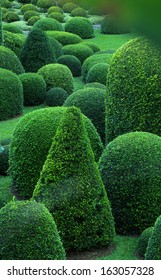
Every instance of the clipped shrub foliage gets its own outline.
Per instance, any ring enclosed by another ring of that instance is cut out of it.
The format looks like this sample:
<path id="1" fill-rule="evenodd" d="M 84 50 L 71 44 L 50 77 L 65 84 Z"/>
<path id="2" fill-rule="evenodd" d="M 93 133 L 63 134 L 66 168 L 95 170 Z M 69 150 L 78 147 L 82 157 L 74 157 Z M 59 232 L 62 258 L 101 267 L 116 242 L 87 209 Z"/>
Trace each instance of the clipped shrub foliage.
<path id="1" fill-rule="evenodd" d="M 60 31 L 62 32 L 56 31 L 47 31 L 46 33 L 47 35 L 52 37 L 59 41 L 59 43 L 63 45 L 63 46 L 71 44 L 77 44 L 82 42 L 83 41 L 81 37 L 75 34 L 69 33 L 70 32 Z"/>
<path id="2" fill-rule="evenodd" d="M 81 75 L 81 64 L 80 60 L 76 57 L 72 55 L 62 55 L 64 56 L 60 56 L 57 61 L 58 63 L 66 65 L 71 71 L 73 75 L 73 77 L 76 77 Z"/>
<path id="3" fill-rule="evenodd" d="M 39 13 L 35 11 L 31 10 L 32 11 L 28 10 L 30 11 L 26 11 L 23 16 L 24 20 L 27 21 L 32 17 L 35 16 L 39 16 Z"/>
<path id="4" fill-rule="evenodd" d="M 62 8 L 65 13 L 71 13 L 73 9 L 74 10 L 76 8 L 78 8 L 78 5 L 72 2 L 70 2 L 70 0 L 68 2 L 64 4 Z"/>
<path id="5" fill-rule="evenodd" d="M 86 88 L 98 88 L 104 90 L 106 90 L 106 86 L 100 83 L 96 82 L 91 82 L 93 83 L 87 83 L 83 86 Z"/>
<path id="6" fill-rule="evenodd" d="M 93 55 L 93 50 L 89 47 L 85 45 L 81 44 L 71 44 L 63 47 L 63 51 L 65 55 L 73 55 L 77 57 L 81 62 L 81 65 L 89 56 Z"/>
<path id="7" fill-rule="evenodd" d="M 51 47 L 55 57 L 56 57 L 56 59 L 63 55 L 62 45 L 55 39 L 53 38 L 55 37 L 52 37 L 48 36 L 48 37 L 50 44 Z"/>
<path id="8" fill-rule="evenodd" d="M 34 201 L 11 201 L 7 205 L 0 209 L 0 240 L 1 244 L 0 249 L 0 259 L 3 260 L 54 260 L 65 259 L 65 252 L 61 241 L 58 233 L 56 225 L 51 215 L 47 209 L 41 204 Z"/>
<path id="9" fill-rule="evenodd" d="M 80 7 L 78 7 L 74 9 L 71 11 L 71 16 L 76 17 L 87 17 L 87 15 L 88 15 L 86 10 Z"/>
<path id="10" fill-rule="evenodd" d="M 145 256 L 146 261 L 147 260 L 161 260 L 161 216 L 158 216 L 158 217 L 154 225 L 154 228 L 148 242 L 148 244 Z"/>
<path id="11" fill-rule="evenodd" d="M 4 30 L 3 34 L 4 36 L 4 44 L 5 46 L 13 51 L 14 51 L 15 54 L 19 57 L 21 49 L 24 45 L 26 38 L 27 37 L 23 34 L 19 34 L 7 31 L 8 30 Z"/>
<path id="12" fill-rule="evenodd" d="M 56 12 L 51 13 L 49 14 L 49 18 L 53 18 L 54 19 L 61 23 L 65 22 L 64 21 L 64 15 L 62 13 Z"/>
<path id="13" fill-rule="evenodd" d="M 145 229 L 141 234 L 138 240 L 136 251 L 137 255 L 142 259 L 146 258 L 145 257 L 146 250 L 148 245 L 148 242 L 152 234 L 153 230 L 154 227 L 150 227 L 146 229 Z"/>
<path id="14" fill-rule="evenodd" d="M 39 28 L 45 31 L 49 30 L 62 31 L 63 31 L 63 27 L 62 27 L 61 23 L 54 19 L 50 18 L 42 18 L 36 22 L 33 27 L 34 28 Z"/>
<path id="15" fill-rule="evenodd" d="M 46 105 L 49 106 L 62 106 L 66 99 L 67 99 L 68 95 L 68 93 L 63 89 L 59 87 L 53 87 L 55 88 L 51 88 L 47 93 L 46 98 Z"/>
<path id="16" fill-rule="evenodd" d="M 50 14 L 54 12 L 62 13 L 63 15 L 63 11 L 60 7 L 56 6 L 52 6 L 47 10 L 48 14 Z"/>
<path id="17" fill-rule="evenodd" d="M 100 49 L 96 44 L 89 42 L 88 42 L 85 41 L 81 43 L 84 44 L 91 48 L 92 49 L 94 53 L 99 52 L 100 52 Z"/>
<path id="18" fill-rule="evenodd" d="M 23 34 L 22 29 L 14 23 L 4 23 L 3 26 L 3 30 L 6 30 L 13 33 L 19 34 Z"/>
<path id="19" fill-rule="evenodd" d="M 4 46 L 0 46 L 0 67 L 6 69 L 7 69 L 17 74 L 20 74 L 25 72 L 25 71 L 18 57 L 17 56 L 13 51 L 8 48 Z"/>
<path id="20" fill-rule="evenodd" d="M 160 173 L 161 163 L 160 156 L 161 158 L 161 138 L 157 135 L 145 132 L 132 132 L 119 136 L 107 145 L 99 161 L 99 167 L 105 187 L 109 197 L 115 221 L 117 232 L 123 234 L 139 234 L 148 227 L 153 226 L 156 219 L 161 212 L 161 191 L 160 193 L 161 185 L 161 177 Z"/>
<path id="21" fill-rule="evenodd" d="M 28 21 L 28 25 L 32 26 L 41 18 L 38 16 L 32 16 Z"/>
<path id="22" fill-rule="evenodd" d="M 22 5 L 20 9 L 22 14 L 26 13 L 25 12 L 33 10 L 34 11 L 38 12 L 39 11 L 38 7 L 34 6 L 36 5 L 30 4 L 24 4 L 26 5 Z"/>
<path id="23" fill-rule="evenodd" d="M 79 36 L 83 39 L 88 39 L 94 37 L 94 31 L 93 26 L 89 19 L 84 18 L 80 17 L 75 17 L 68 20 L 65 25 L 65 30 L 66 32 L 70 32 L 75 34 Z"/>
<path id="24" fill-rule="evenodd" d="M 54 136 L 58 125 L 62 116 L 66 109 L 65 107 L 54 107 L 52 108 L 40 109 L 30 113 L 24 116 L 19 122 L 16 126 L 13 135 L 10 152 L 10 172 L 12 179 L 12 191 L 17 197 L 26 199 L 31 198 L 34 188 L 39 178 L 40 172 L 45 161 Z M 86 129 L 88 133 L 93 151 L 94 152 L 96 161 L 98 161 L 103 149 L 103 147 L 99 136 L 90 120 L 84 116 L 83 116 Z"/>
<path id="25" fill-rule="evenodd" d="M 10 23 L 10 22 L 19 21 L 20 19 L 18 15 L 19 14 L 14 13 L 16 12 L 10 11 L 8 11 L 4 14 L 3 19 L 4 21 Z"/>
<path id="26" fill-rule="evenodd" d="M 87 74 L 86 81 L 88 83 L 96 82 L 106 85 L 107 79 L 108 68 L 108 64 L 106 63 L 100 63 L 96 64 L 90 68 Z"/>

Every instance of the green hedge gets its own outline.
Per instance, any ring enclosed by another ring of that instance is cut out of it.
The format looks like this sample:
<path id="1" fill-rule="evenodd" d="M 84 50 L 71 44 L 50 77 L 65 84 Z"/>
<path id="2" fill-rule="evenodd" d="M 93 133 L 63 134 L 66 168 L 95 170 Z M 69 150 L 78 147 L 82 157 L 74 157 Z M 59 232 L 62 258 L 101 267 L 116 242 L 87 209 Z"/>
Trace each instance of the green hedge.
<path id="1" fill-rule="evenodd" d="M 58 106 L 62 106 L 66 99 L 67 99 L 68 95 L 68 93 L 63 89 L 59 87 L 53 87 L 55 88 L 51 88 L 47 93 L 46 98 L 46 105 L 49 106 L 54 106 L 52 107 Z"/>
<path id="2" fill-rule="evenodd" d="M 54 19 L 50 18 L 42 18 L 36 22 L 33 27 L 34 28 L 39 28 L 45 31 L 49 30 L 62 31 L 63 31 L 63 27 L 61 23 Z"/>
<path id="3" fill-rule="evenodd" d="M 107 63 L 98 63 L 96 64 L 90 68 L 87 74 L 86 81 L 88 83 L 96 82 L 106 85 L 107 81 L 108 65 Z"/>
<path id="4" fill-rule="evenodd" d="M 71 44 L 63 47 L 63 51 L 65 55 L 73 55 L 77 57 L 81 62 L 82 65 L 83 63 L 89 56 L 93 55 L 93 50 L 89 47 L 83 44 Z"/>
<path id="5" fill-rule="evenodd" d="M 73 77 L 81 76 L 81 64 L 80 60 L 76 57 L 72 55 L 62 55 L 64 56 L 60 56 L 57 61 L 58 63 L 66 65 L 71 71 L 73 75 Z"/>
<path id="6" fill-rule="evenodd" d="M 144 259 L 145 257 L 146 250 L 148 245 L 148 242 L 152 234 L 153 230 L 154 227 L 150 227 L 146 229 L 141 233 L 141 235 L 139 237 L 136 249 L 136 254 L 140 257 L 138 258 Z"/>
<path id="7" fill-rule="evenodd" d="M 161 216 L 159 216 L 156 221 L 154 225 L 154 228 L 150 237 L 149 240 L 145 256 L 146 261 L 147 260 L 161 260 Z"/>
<path id="8" fill-rule="evenodd" d="M 70 32 L 60 31 L 47 31 L 46 33 L 47 35 L 52 37 L 59 41 L 63 46 L 73 44 L 77 44 L 82 42 L 83 41 L 81 37 L 75 34 L 69 33 Z"/>
<path id="9" fill-rule="evenodd" d="M 89 39 L 94 37 L 94 31 L 93 26 L 90 20 L 82 17 L 75 17 L 68 20 L 65 25 L 65 30 L 66 32 L 70 32 L 75 34 L 79 36 L 83 39 Z"/>

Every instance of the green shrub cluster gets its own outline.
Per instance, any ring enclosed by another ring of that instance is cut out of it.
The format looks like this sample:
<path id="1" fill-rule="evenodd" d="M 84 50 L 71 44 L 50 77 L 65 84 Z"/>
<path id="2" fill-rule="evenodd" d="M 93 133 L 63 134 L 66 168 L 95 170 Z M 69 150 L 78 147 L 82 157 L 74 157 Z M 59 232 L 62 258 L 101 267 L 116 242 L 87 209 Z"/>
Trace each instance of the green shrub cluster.
<path id="1" fill-rule="evenodd" d="M 61 23 L 56 20 L 52 18 L 42 18 L 34 24 L 33 28 L 39 28 L 45 31 L 49 30 L 62 31 L 63 31 L 63 27 L 62 27 Z"/>
<path id="2" fill-rule="evenodd" d="M 145 257 L 146 250 L 148 245 L 148 242 L 152 234 L 153 230 L 154 227 L 149 227 L 143 231 L 139 237 L 137 245 L 136 250 L 137 255 L 142 259 L 146 258 Z"/>
<path id="3" fill-rule="evenodd" d="M 10 174 L 12 178 L 12 191 L 17 197 L 25 199 L 31 198 L 34 188 L 39 178 L 40 172 L 44 163 L 50 147 L 58 125 L 66 109 L 65 107 L 54 107 L 52 108 L 40 109 L 30 113 L 24 116 L 19 122 L 16 126 L 13 135 L 10 151 Z M 98 161 L 103 149 L 102 143 L 100 138 L 96 130 L 91 122 L 87 117 L 83 116 L 85 125 L 91 144 L 95 156 L 95 160 Z"/>
<path id="4" fill-rule="evenodd" d="M 161 216 L 159 216 L 156 221 L 154 225 L 154 227 L 151 235 L 149 239 L 147 248 L 145 256 L 146 261 L 147 260 L 161 260 Z"/>
<path id="5" fill-rule="evenodd" d="M 18 57 L 20 56 L 20 52 L 22 48 L 24 45 L 26 38 L 27 37 L 23 34 L 19 34 L 10 32 L 6 30 L 5 29 L 3 33 L 4 37 L 4 45 L 8 48 L 12 50 Z"/>
<path id="6" fill-rule="evenodd" d="M 64 45 L 75 44 L 81 43 L 83 41 L 81 37 L 75 34 L 69 33 L 70 32 L 60 31 L 62 32 L 56 31 L 47 31 L 46 33 L 47 35 L 52 37 L 59 41 L 59 43 L 63 45 L 64 47 Z"/>
<path id="7" fill-rule="evenodd" d="M 79 36 L 83 39 L 88 39 L 94 37 L 94 31 L 93 26 L 90 20 L 82 17 L 75 17 L 68 20 L 65 25 L 65 30 L 66 32 L 70 32 L 75 34 Z"/>
<path id="8" fill-rule="evenodd" d="M 17 74 L 20 74 L 25 72 L 23 67 L 19 59 L 15 53 L 11 50 L 8 48 L 4 46 L 0 46 L 0 67 L 3 68 L 7 69 Z"/>
<path id="9" fill-rule="evenodd" d="M 81 64 L 80 60 L 76 57 L 72 55 L 62 55 L 64 56 L 60 56 L 57 61 L 58 63 L 66 65 L 71 71 L 74 78 L 75 77 L 80 76 L 81 74 Z"/>
<path id="10" fill-rule="evenodd" d="M 20 19 L 18 15 L 17 13 L 16 15 L 16 13 L 12 11 L 9 11 L 5 13 L 3 17 L 3 20 L 6 22 L 11 23 L 9 22 L 19 21 Z"/>
<path id="11" fill-rule="evenodd" d="M 67 45 L 63 47 L 63 51 L 65 55 L 72 55 L 76 57 L 80 60 L 81 64 L 83 64 L 83 63 L 89 56 L 93 55 L 93 50 L 89 47 L 84 44 L 69 44 L 71 45 Z"/>
<path id="12" fill-rule="evenodd" d="M 105 16 L 101 22 L 101 33 L 106 34 L 121 34 L 128 33 L 129 31 L 129 30 L 125 24 L 122 24 L 124 23 L 120 21 L 115 17 L 111 15 L 106 15 L 108 16 Z"/>
<path id="13" fill-rule="evenodd" d="M 62 106 L 66 99 L 67 99 L 68 95 L 68 93 L 63 89 L 59 87 L 53 87 L 55 88 L 51 88 L 47 93 L 46 98 L 46 105 L 49 106 L 54 106 L 52 107 L 58 106 Z"/>
<path id="14" fill-rule="evenodd" d="M 56 6 L 51 6 L 47 11 L 48 14 L 55 12 L 62 13 L 63 15 L 63 11 L 60 7 Z"/>
<path id="15" fill-rule="evenodd" d="M 56 5 L 56 0 L 38 0 L 37 2 L 37 6 L 44 9 L 46 12 L 48 9 L 49 8 L 52 6 Z"/>
<path id="16" fill-rule="evenodd" d="M 24 4 L 26 5 L 22 5 L 20 9 L 22 13 L 23 14 L 28 11 L 32 11 L 31 10 L 38 12 L 39 11 L 38 7 L 34 6 L 36 5 L 30 4 Z"/>
<path id="17" fill-rule="evenodd" d="M 52 12 L 54 13 L 50 13 L 48 17 L 51 18 L 52 18 L 56 20 L 61 23 L 65 22 L 64 21 L 64 15 L 62 13 L 56 12 Z"/>
<path id="18" fill-rule="evenodd" d="M 108 68 L 108 64 L 106 63 L 98 63 L 96 64 L 90 68 L 87 74 L 86 81 L 88 83 L 96 82 L 106 85 L 107 79 Z"/>
<path id="19" fill-rule="evenodd" d="M 28 25 L 32 26 L 41 18 L 38 16 L 32 16 L 28 21 Z"/>
<path id="20" fill-rule="evenodd" d="M 64 247 L 67 251 L 72 250 L 81 250 L 100 247 L 109 244 L 113 239 L 115 235 L 114 222 L 112 215 L 109 201 L 96 164 L 90 143 L 83 121 L 82 115 L 79 109 L 73 107 L 67 109 L 62 118 L 58 127 L 42 171 L 40 177 L 33 194 L 33 197 L 36 201 L 43 202 L 53 216 L 58 228 Z"/>
<path id="21" fill-rule="evenodd" d="M 32 17 L 35 16 L 39 16 L 39 13 L 33 10 L 29 11 L 31 10 L 27 11 L 26 11 L 23 16 L 24 20 L 27 21 Z"/>
<path id="22" fill-rule="evenodd" d="M 107 145 L 99 161 L 99 167 L 106 190 L 109 196 L 116 226 L 117 232 L 123 234 L 139 234 L 148 227 L 153 226 L 156 219 L 161 212 L 161 194 L 160 190 L 161 186 L 161 177 L 160 173 L 161 163 L 160 159 L 161 155 L 161 138 L 157 135 L 145 132 L 132 132 L 117 137 Z"/>
<path id="23" fill-rule="evenodd" d="M 65 252 L 55 223 L 51 215 L 45 206 L 41 204 L 34 201 L 11 201 L 7 205 L 0 209 L 0 244 L 1 242 L 0 251 L 0 259 L 3 260 L 54 260 L 65 259 Z"/>
<path id="24" fill-rule="evenodd" d="M 80 7 L 78 7 L 76 8 L 71 11 L 71 16 L 76 17 L 87 17 L 87 11 L 84 9 Z"/>
<path id="25" fill-rule="evenodd" d="M 76 8 L 78 8 L 78 5 L 72 2 L 70 2 L 70 0 L 68 2 L 64 4 L 62 8 L 65 13 L 71 13 L 73 9 L 74 10 Z"/>

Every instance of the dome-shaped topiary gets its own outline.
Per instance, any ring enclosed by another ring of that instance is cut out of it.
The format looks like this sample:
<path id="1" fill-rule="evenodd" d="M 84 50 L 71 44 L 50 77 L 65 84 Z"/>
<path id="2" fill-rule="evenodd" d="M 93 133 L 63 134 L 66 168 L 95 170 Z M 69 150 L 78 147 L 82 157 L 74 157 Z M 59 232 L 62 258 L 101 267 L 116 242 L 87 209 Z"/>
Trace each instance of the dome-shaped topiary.
<path id="1" fill-rule="evenodd" d="M 22 113 L 23 103 L 23 90 L 21 82 L 17 75 L 10 71 L 5 69 L 0 68 L 0 101 L 1 99 L 0 106 L 0 120 L 6 120 Z"/>
<path id="2" fill-rule="evenodd" d="M 37 6 L 44 9 L 46 11 L 48 11 L 46 10 L 52 6 L 56 5 L 56 2 L 58 1 L 54 0 L 38 0 L 37 2 Z"/>
<path id="3" fill-rule="evenodd" d="M 81 62 L 81 64 L 90 56 L 94 53 L 92 49 L 84 44 L 71 44 L 63 47 L 63 51 L 65 55 L 73 55 L 77 57 Z"/>
<path id="4" fill-rule="evenodd" d="M 41 170 L 47 155 L 50 147 L 58 125 L 62 116 L 66 109 L 65 107 L 54 107 L 52 108 L 40 109 L 30 113 L 24 116 L 19 122 L 15 128 L 11 145 L 10 154 L 10 172 L 12 179 L 12 190 L 14 194 L 18 197 L 26 199 L 31 197 L 35 186 L 38 180 L 39 176 Z M 90 120 L 84 116 L 85 126 L 89 136 L 96 161 L 98 161 L 103 149 L 102 143 L 99 136 Z"/>
<path id="5" fill-rule="evenodd" d="M 136 38 L 127 43 L 117 51 L 114 55 L 109 68 L 107 83 L 107 115 L 106 114 L 107 120 L 107 141 L 110 141 L 119 135 L 132 131 L 143 131 L 150 132 L 161 135 L 161 116 L 160 112 L 161 108 L 161 59 L 160 61 L 161 51 L 155 45 L 145 38 Z"/>
<path id="6" fill-rule="evenodd" d="M 45 206 L 34 201 L 11 201 L 7 205 L 0 209 L 0 244 L 1 242 L 0 251 L 0 259 L 3 260 L 54 260 L 65 259 L 65 252 L 61 241 L 58 233 L 56 225 L 51 215 Z"/>
<path id="7" fill-rule="evenodd" d="M 48 14 L 50 14 L 54 12 L 62 13 L 63 15 L 63 11 L 60 7 L 56 6 L 52 6 L 47 10 Z"/>
<path id="8" fill-rule="evenodd" d="M 47 89 L 48 90 L 53 87 L 60 87 L 64 89 L 69 94 L 71 94 L 73 92 L 74 86 L 73 82 L 73 78 L 72 74 L 70 70 L 67 66 L 60 64 L 57 63 L 53 64 L 48 64 L 39 69 L 38 74 L 42 76 L 44 79 L 46 83 Z"/>
<path id="9" fill-rule="evenodd" d="M 115 234 L 114 223 L 109 202 L 96 164 L 90 143 L 84 124 L 81 112 L 78 108 L 71 107 L 67 109 L 62 118 L 58 127 L 46 160 L 43 167 L 40 177 L 33 194 L 33 197 L 36 201 L 43 202 L 55 219 L 65 250 L 81 250 L 108 245 L 113 239 Z"/>
<path id="10" fill-rule="evenodd" d="M 48 17 L 51 18 L 52 18 L 56 20 L 61 23 L 65 22 L 64 21 L 64 15 L 62 13 L 56 12 L 52 12 L 54 13 L 50 13 Z"/>
<path id="11" fill-rule="evenodd" d="M 154 227 L 150 227 L 146 229 L 141 233 L 141 235 L 139 237 L 137 245 L 136 250 L 137 255 L 142 259 L 146 258 L 145 257 L 146 250 L 148 245 L 148 242 L 152 234 L 153 230 Z"/>
<path id="12" fill-rule="evenodd" d="M 122 22 L 117 19 L 117 18 L 112 15 L 108 15 L 106 16 L 105 16 L 101 22 L 101 33 L 106 34 L 121 34 L 128 33 L 130 32 L 128 27 Z"/>
<path id="13" fill-rule="evenodd" d="M 85 88 L 79 90 L 75 92 L 67 98 L 64 104 L 65 107 L 74 106 L 75 106 L 81 109 L 82 113 L 86 115 L 89 119 L 90 118 L 97 130 L 104 144 L 105 140 L 105 94 L 106 96 L 105 90 L 100 89 L 96 88 Z"/>
<path id="14" fill-rule="evenodd" d="M 78 8 L 78 5 L 69 0 L 68 2 L 64 4 L 62 8 L 65 13 L 71 13 L 73 9 L 74 10 L 76 8 Z"/>
<path id="15" fill-rule="evenodd" d="M 161 177 L 160 173 L 161 165 L 161 138 L 157 135 L 145 132 L 132 132 L 119 136 L 107 145 L 99 161 L 99 167 L 105 187 L 109 197 L 116 225 L 117 232 L 124 234 L 139 234 L 148 227 L 153 226 L 156 219 L 161 212 L 161 191 L 160 193 L 161 185 Z"/>
<path id="16" fill-rule="evenodd" d="M 68 93 L 63 89 L 59 87 L 53 87 L 55 88 L 51 88 L 47 93 L 46 98 L 46 105 L 49 106 L 59 106 L 63 105 L 63 104 L 67 98 L 68 97 Z"/>
<path id="17" fill-rule="evenodd" d="M 31 11 L 32 10 L 38 12 L 39 11 L 38 7 L 32 4 L 24 4 L 26 5 L 22 5 L 20 9 L 22 14 L 26 13 L 25 12 L 30 10 Z"/>
<path id="18" fill-rule="evenodd" d="M 88 39 L 94 37 L 94 31 L 93 26 L 90 20 L 82 17 L 75 17 L 68 20 L 65 25 L 65 31 L 73 33 L 80 36 L 83 39 Z"/>
<path id="19" fill-rule="evenodd" d="M 57 61 L 58 63 L 66 65 L 71 71 L 73 75 L 73 77 L 81 76 L 81 64 L 80 60 L 76 57 L 72 55 L 64 55 L 60 57 L 59 57 Z"/>
<path id="20" fill-rule="evenodd" d="M 28 21 L 28 25 L 32 26 L 41 18 L 38 16 L 32 16 Z"/>
<path id="21" fill-rule="evenodd" d="M 54 38 L 60 42 L 63 46 L 73 44 L 77 44 L 82 42 L 83 41 L 81 37 L 75 34 L 69 33 L 70 32 L 60 31 L 48 31 L 45 33 L 49 36 Z"/>
<path id="22" fill-rule="evenodd" d="M 9 22 L 19 21 L 20 19 L 18 15 L 17 13 L 16 15 L 16 13 L 12 11 L 9 11 L 5 13 L 3 17 L 3 20 L 6 22 L 11 23 Z"/>
<path id="23" fill-rule="evenodd" d="M 148 244 L 146 251 L 145 258 L 147 260 L 161 260 L 161 216 L 159 216 L 156 221 L 154 225 L 154 227 L 151 235 L 149 239 Z"/>
<path id="24" fill-rule="evenodd" d="M 76 17 L 87 17 L 87 11 L 84 9 L 80 7 L 78 7 L 76 8 L 71 11 L 71 16 Z"/>
<path id="25" fill-rule="evenodd" d="M 96 82 L 106 85 L 107 79 L 108 68 L 108 64 L 106 63 L 98 63 L 96 64 L 90 68 L 87 74 L 86 81 L 88 83 Z"/>
<path id="26" fill-rule="evenodd" d="M 7 69 L 17 74 L 20 74 L 25 72 L 25 71 L 19 59 L 15 53 L 13 51 L 8 48 L 4 46 L 0 46 L 0 68 L 1 68 Z"/>
<path id="27" fill-rule="evenodd" d="M 91 48 L 92 49 L 94 53 L 99 52 L 100 52 L 100 49 L 96 44 L 89 42 L 88 42 L 85 41 L 81 43 L 84 44 Z"/>
<path id="28" fill-rule="evenodd" d="M 33 27 L 34 28 L 39 28 L 45 31 L 49 30 L 62 31 L 63 31 L 63 27 L 62 27 L 61 23 L 54 19 L 50 18 L 42 18 L 36 22 Z"/>
<path id="29" fill-rule="evenodd" d="M 44 31 L 39 28 L 34 28 L 29 34 L 22 49 L 20 53 L 20 59 L 27 73 L 28 72 L 36 72 L 43 66 L 47 64 L 55 62 L 55 57 L 50 44 L 49 40 Z"/>
<path id="30" fill-rule="evenodd" d="M 21 74 L 19 77 L 22 83 L 23 89 L 24 101 L 24 105 L 27 106 L 31 106 L 38 105 L 44 102 L 44 101 L 46 97 L 46 85 L 44 80 L 41 76 L 36 73 L 23 73 L 25 74 Z"/>

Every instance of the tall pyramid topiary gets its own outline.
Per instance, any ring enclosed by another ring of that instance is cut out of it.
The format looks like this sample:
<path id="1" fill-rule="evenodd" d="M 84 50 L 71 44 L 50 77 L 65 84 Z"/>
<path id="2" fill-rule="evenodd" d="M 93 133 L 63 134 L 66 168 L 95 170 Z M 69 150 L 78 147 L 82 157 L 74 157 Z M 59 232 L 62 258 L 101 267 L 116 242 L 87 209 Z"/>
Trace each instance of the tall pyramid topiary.
<path id="1" fill-rule="evenodd" d="M 79 250 L 88 249 L 92 247 L 98 247 L 109 244 L 113 240 L 115 233 L 114 222 L 106 192 L 99 173 L 90 144 L 83 122 L 81 113 L 79 109 L 74 107 L 70 107 L 66 111 L 58 127 L 46 161 L 44 165 L 38 182 L 34 191 L 33 198 L 37 201 L 44 203 L 52 214 L 56 223 L 65 249 Z"/>

